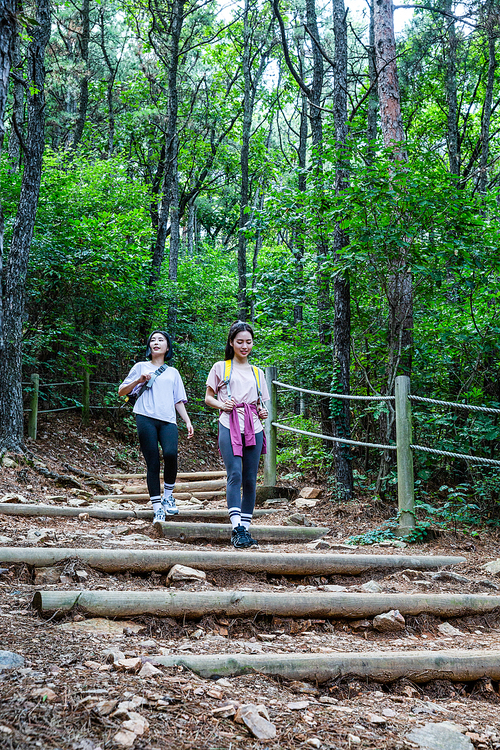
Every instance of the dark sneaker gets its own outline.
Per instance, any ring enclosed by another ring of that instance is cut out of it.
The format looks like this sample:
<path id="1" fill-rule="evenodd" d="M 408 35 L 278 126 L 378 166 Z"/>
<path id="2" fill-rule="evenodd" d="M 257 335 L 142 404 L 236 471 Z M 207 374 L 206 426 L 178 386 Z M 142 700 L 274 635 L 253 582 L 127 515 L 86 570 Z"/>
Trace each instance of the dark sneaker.
<path id="1" fill-rule="evenodd" d="M 247 537 L 249 542 L 248 546 L 250 547 L 255 546 L 259 546 L 259 542 L 251 536 L 251 535 L 248 529 L 247 532 Z"/>
<path id="2" fill-rule="evenodd" d="M 251 538 L 248 532 L 242 525 L 239 525 L 233 529 L 231 537 L 231 542 L 232 546 L 236 549 L 244 549 L 252 546 Z"/>

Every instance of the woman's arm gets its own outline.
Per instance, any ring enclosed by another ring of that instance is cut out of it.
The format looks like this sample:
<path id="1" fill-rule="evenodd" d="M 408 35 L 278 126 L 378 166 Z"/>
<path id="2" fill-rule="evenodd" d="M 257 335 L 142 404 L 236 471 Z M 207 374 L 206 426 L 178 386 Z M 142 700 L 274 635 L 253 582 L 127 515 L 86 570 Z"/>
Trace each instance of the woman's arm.
<path id="1" fill-rule="evenodd" d="M 188 415 L 185 405 L 183 401 L 178 401 L 175 405 L 176 410 L 186 424 L 188 436 L 188 439 L 192 438 L 194 434 L 194 429 L 192 425 L 191 421 Z"/>
<path id="2" fill-rule="evenodd" d="M 233 409 L 236 403 L 233 398 L 227 400 L 223 402 L 218 400 L 215 396 L 214 390 L 209 386 L 207 386 L 206 391 L 205 400 L 205 404 L 213 408 L 218 409 L 225 412 L 231 412 Z"/>
<path id="3" fill-rule="evenodd" d="M 151 379 L 151 374 L 143 374 L 137 379 L 126 385 L 121 385 L 118 390 L 119 397 L 128 395 L 137 385 L 147 382 Z"/>

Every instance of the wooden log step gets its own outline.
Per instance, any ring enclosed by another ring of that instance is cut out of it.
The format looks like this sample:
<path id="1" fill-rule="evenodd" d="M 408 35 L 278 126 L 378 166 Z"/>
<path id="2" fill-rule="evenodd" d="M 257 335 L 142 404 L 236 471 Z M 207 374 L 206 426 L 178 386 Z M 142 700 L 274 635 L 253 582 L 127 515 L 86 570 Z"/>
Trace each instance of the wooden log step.
<path id="1" fill-rule="evenodd" d="M 199 540 L 205 540 L 229 543 L 230 536 L 227 524 L 195 523 L 173 523 L 169 522 L 157 522 L 153 525 L 161 537 L 185 542 Z M 252 535 L 257 541 L 281 543 L 288 542 L 307 542 L 318 539 L 327 534 L 330 530 L 324 527 L 286 526 L 252 526 Z"/>
<path id="2" fill-rule="evenodd" d="M 177 475 L 177 480 L 182 481 L 191 481 L 210 480 L 228 476 L 225 470 L 218 470 L 216 471 L 184 472 L 179 472 Z M 139 473 L 135 474 L 110 474 L 100 477 L 103 481 L 120 480 L 142 480 L 146 479 L 146 473 Z"/>
<path id="3" fill-rule="evenodd" d="M 252 617 L 258 615 L 301 618 L 328 618 L 357 619 L 375 616 L 396 609 L 403 615 L 418 615 L 423 613 L 446 617 L 486 614 L 500 607 L 500 596 L 470 594 L 404 594 L 326 593 L 258 592 L 231 590 L 199 591 L 164 590 L 148 591 L 85 590 L 71 591 L 39 591 L 34 594 L 33 605 L 40 613 L 51 615 L 56 612 L 66 612 L 77 606 L 82 611 L 91 616 L 126 618 L 139 615 L 192 618 L 200 618 L 210 614 L 237 617 Z"/>
<path id="4" fill-rule="evenodd" d="M 113 509 L 89 507 L 83 506 L 78 508 L 66 506 L 30 504 L 0 503 L 0 515 L 47 517 L 77 517 L 84 512 L 93 518 L 106 519 L 132 519 L 137 518 L 147 520 L 153 520 L 154 514 L 152 510 Z M 227 509 L 198 509 L 180 508 L 178 515 L 169 518 L 174 521 L 191 519 L 195 521 L 212 519 L 230 524 Z M 260 517 L 276 513 L 273 509 L 268 510 L 256 509 L 253 517 Z"/>
<path id="5" fill-rule="evenodd" d="M 284 679 L 322 683 L 345 676 L 360 678 L 368 678 L 380 683 L 389 683 L 404 677 L 412 682 L 423 683 L 438 679 L 459 682 L 468 682 L 486 678 L 500 680 L 500 651 L 474 650 L 466 651 L 446 650 L 442 651 L 416 651 L 315 654 L 292 653 L 236 654 L 200 655 L 184 654 L 153 657 L 152 663 L 169 667 L 182 666 L 207 679 L 230 677 L 252 673 L 260 673 L 279 676 Z"/>
<path id="6" fill-rule="evenodd" d="M 97 502 L 104 501 L 108 501 L 120 503 L 125 501 L 144 502 L 149 502 L 149 494 L 124 494 L 119 495 L 115 494 L 111 495 L 93 496 L 93 500 Z M 176 500 L 188 500 L 193 497 L 200 500 L 212 499 L 215 497 L 225 497 L 225 488 L 222 490 L 216 490 L 208 492 L 187 492 L 183 493 L 175 492 L 173 493 Z"/>
<path id="7" fill-rule="evenodd" d="M 176 482 L 173 493 L 185 492 L 189 492 L 193 494 L 196 492 L 202 492 L 220 490 L 226 490 L 226 479 L 218 479 L 214 480 L 185 482 Z M 123 491 L 129 494 L 142 494 L 147 492 L 147 487 L 145 483 L 140 485 L 126 485 L 123 487 Z"/>
<path id="8" fill-rule="evenodd" d="M 409 568 L 415 570 L 436 570 L 466 562 L 465 557 L 438 556 L 384 555 L 364 554 L 284 553 L 235 550 L 213 551 L 209 550 L 125 549 L 67 548 L 49 547 L 0 547 L 0 564 L 25 564 L 36 567 L 46 567 L 56 565 L 68 559 L 77 558 L 90 567 L 105 572 L 111 573 L 128 571 L 132 573 L 167 572 L 174 564 L 181 564 L 207 571 L 214 570 L 243 570 L 247 572 L 265 572 L 281 575 L 358 575 L 366 572 L 379 571 L 390 572 Z"/>

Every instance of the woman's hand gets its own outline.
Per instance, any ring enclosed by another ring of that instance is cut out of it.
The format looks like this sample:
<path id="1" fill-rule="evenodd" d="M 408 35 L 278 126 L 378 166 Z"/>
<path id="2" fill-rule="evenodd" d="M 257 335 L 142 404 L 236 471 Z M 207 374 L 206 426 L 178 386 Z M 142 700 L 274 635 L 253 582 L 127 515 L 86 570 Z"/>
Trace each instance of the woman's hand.
<path id="1" fill-rule="evenodd" d="M 257 408 L 258 415 L 261 420 L 266 420 L 269 414 L 268 411 L 265 407 L 259 406 Z"/>
<path id="2" fill-rule="evenodd" d="M 221 411 L 228 413 L 232 412 L 236 404 L 235 400 L 231 396 L 231 398 L 222 403 L 220 407 Z"/>
<path id="3" fill-rule="evenodd" d="M 148 382 L 151 378 L 151 374 L 142 374 L 139 379 L 138 378 L 137 384 L 142 384 Z"/>
<path id="4" fill-rule="evenodd" d="M 191 439 L 194 435 L 194 429 L 192 424 L 190 423 L 188 424 L 186 424 L 187 430 L 187 435 L 188 439 Z"/>

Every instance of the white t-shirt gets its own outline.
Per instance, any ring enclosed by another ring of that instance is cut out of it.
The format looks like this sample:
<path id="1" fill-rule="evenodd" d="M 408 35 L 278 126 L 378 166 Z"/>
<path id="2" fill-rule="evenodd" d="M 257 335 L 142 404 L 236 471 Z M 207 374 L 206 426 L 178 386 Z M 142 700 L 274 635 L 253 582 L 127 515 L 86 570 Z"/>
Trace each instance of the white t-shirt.
<path id="1" fill-rule="evenodd" d="M 257 386 L 253 370 L 250 366 L 241 368 L 233 361 L 230 383 L 231 394 L 236 403 L 247 403 L 257 405 L 258 399 Z M 218 400 L 223 402 L 228 398 L 226 385 L 224 381 L 225 361 L 219 361 L 213 365 L 207 378 L 206 385 L 212 388 Z M 260 386 L 263 401 L 269 400 L 269 394 L 263 371 L 259 369 Z M 220 411 L 219 423 L 229 429 L 230 423 L 229 412 Z M 258 415 L 253 414 L 255 434 L 260 432 L 264 429 Z M 240 431 L 244 433 L 244 409 L 241 407 L 237 409 L 240 427 Z"/>
<path id="2" fill-rule="evenodd" d="M 133 409 L 134 413 L 139 414 L 175 424 L 177 420 L 175 406 L 179 402 L 187 403 L 187 397 L 182 379 L 178 371 L 172 367 L 168 367 L 155 380 L 151 388 L 146 388 L 135 404 Z M 125 386 L 136 380 L 143 374 L 152 374 L 159 368 L 148 361 L 144 361 L 135 364 L 120 386 Z"/>

